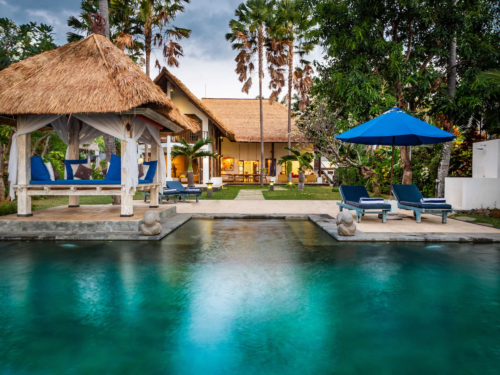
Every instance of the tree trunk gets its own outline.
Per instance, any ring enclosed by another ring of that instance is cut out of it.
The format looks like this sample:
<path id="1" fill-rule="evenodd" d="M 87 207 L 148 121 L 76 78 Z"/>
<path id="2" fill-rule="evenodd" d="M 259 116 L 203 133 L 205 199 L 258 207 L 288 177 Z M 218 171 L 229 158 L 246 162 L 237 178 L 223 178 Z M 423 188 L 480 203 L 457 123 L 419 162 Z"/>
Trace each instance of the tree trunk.
<path id="1" fill-rule="evenodd" d="M 152 38 L 152 31 L 150 27 L 146 26 L 145 25 L 144 31 L 145 41 L 145 45 L 146 65 L 146 73 L 149 77 L 150 75 L 150 58 L 151 54 Z"/>
<path id="2" fill-rule="evenodd" d="M 451 155 L 451 142 L 443 143 L 439 162 L 437 178 L 437 184 L 435 194 L 436 197 L 443 198 L 445 190 L 445 179 L 448 175 Z M 447 77 L 448 85 L 448 96 L 450 103 L 454 99 L 457 81 L 457 72 L 456 63 L 457 57 L 456 55 L 457 41 L 455 36 L 450 43 L 449 48 L 448 73 Z M 445 131 L 449 131 L 453 126 L 454 120 L 451 112 L 447 117 L 447 121 L 442 124 Z"/>
<path id="3" fill-rule="evenodd" d="M 410 159 L 409 146 L 400 146 L 400 151 L 403 170 L 403 173 L 402 184 L 412 184 L 412 164 Z"/>
<path id="4" fill-rule="evenodd" d="M 360 166 L 362 167 L 359 167 L 359 171 L 362 177 L 368 179 L 373 178 L 372 183 L 373 196 L 378 197 L 381 195 L 380 189 L 380 185 L 379 185 L 377 176 L 376 172 L 368 167 L 364 166 Z"/>
<path id="5" fill-rule="evenodd" d="M 50 138 L 52 134 L 52 132 L 51 132 L 45 141 L 45 142 L 42 153 L 41 154 L 42 159 L 48 151 Z"/>
<path id="6" fill-rule="evenodd" d="M 291 106 L 292 97 L 293 75 L 293 45 L 292 43 L 288 56 L 288 147 L 291 148 Z M 288 182 L 292 181 L 291 172 L 288 176 Z M 288 150 L 288 155 L 290 155 L 292 151 Z"/>
<path id="7" fill-rule="evenodd" d="M 5 146 L 4 144 L 0 144 L 0 202 L 4 202 L 5 200 L 5 196 L 6 190 L 4 178 L 5 162 L 5 157 L 4 159 L 5 151 Z"/>
<path id="8" fill-rule="evenodd" d="M 99 0 L 99 12 L 101 16 L 102 17 L 106 20 L 105 31 L 105 35 L 109 40 L 110 38 L 110 34 L 109 17 L 108 0 Z"/>
<path id="9" fill-rule="evenodd" d="M 188 182 L 188 187 L 195 187 L 194 180 L 194 174 L 192 170 L 188 170 L 187 174 Z"/>
<path id="10" fill-rule="evenodd" d="M 263 68 L 263 30 L 264 29 L 260 28 L 258 34 L 258 43 L 259 65 L 259 92 L 260 114 L 260 126 L 261 146 L 261 150 L 260 173 L 260 186 L 263 187 L 263 179 L 264 175 L 263 171 L 264 165 L 264 141 L 263 118 L 263 105 L 262 90 Z"/>
<path id="11" fill-rule="evenodd" d="M 10 152 L 12 145 L 12 139 L 14 134 L 14 130 L 11 130 L 9 134 L 9 140 L 7 148 L 4 154 L 5 156 L 6 154 L 8 158 L 10 156 Z M 5 164 L 4 167 L 0 172 L 2 177 L 2 183 L 4 184 L 4 188 L 7 190 L 5 183 L 6 184 L 4 177 L 5 171 Z M 11 199 L 10 194 L 4 199 L 10 201 Z M 5 163 L 5 157 L 4 157 L 2 162 Z"/>
<path id="12" fill-rule="evenodd" d="M 303 191 L 304 189 L 305 178 L 305 174 L 304 171 L 300 170 L 299 173 L 299 178 L 298 189 L 299 191 Z"/>

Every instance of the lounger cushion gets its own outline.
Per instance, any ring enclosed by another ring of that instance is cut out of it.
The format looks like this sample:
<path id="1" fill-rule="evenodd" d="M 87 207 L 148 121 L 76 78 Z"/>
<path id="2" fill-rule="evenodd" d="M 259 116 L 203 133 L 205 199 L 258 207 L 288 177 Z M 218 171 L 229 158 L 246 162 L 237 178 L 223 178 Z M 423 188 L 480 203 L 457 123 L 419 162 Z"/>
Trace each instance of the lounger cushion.
<path id="1" fill-rule="evenodd" d="M 395 194 L 397 200 L 401 203 L 402 201 L 409 202 L 419 203 L 423 196 L 416 185 L 403 185 L 393 184 L 393 190 Z"/>
<path id="2" fill-rule="evenodd" d="M 65 180 L 47 181 L 31 180 L 29 185 L 73 185 L 77 186 L 78 185 L 121 185 L 121 180 Z M 139 184 L 148 184 L 153 182 L 151 181 L 143 180 L 139 180 Z"/>
<path id="3" fill-rule="evenodd" d="M 164 189 L 162 194 L 165 195 L 179 195 L 179 192 L 175 189 Z"/>
<path id="4" fill-rule="evenodd" d="M 448 204 L 433 204 L 416 202 L 400 201 L 400 204 L 412 207 L 427 209 L 434 209 L 438 210 L 445 209 L 452 209 L 452 206 Z"/>
<path id="5" fill-rule="evenodd" d="M 106 181 L 110 180 L 111 181 L 115 181 L 120 180 L 121 182 L 121 157 L 117 156 L 118 155 L 111 154 L 110 164 L 104 180 Z"/>
<path id="6" fill-rule="evenodd" d="M 77 160 L 66 160 L 64 161 L 66 172 L 66 176 L 67 180 L 73 180 L 74 178 L 73 171 L 71 167 L 71 165 L 78 164 L 86 164 L 88 163 L 88 159 L 79 159 Z M 35 179 L 38 180 L 40 179 Z"/>
<path id="7" fill-rule="evenodd" d="M 143 164 L 149 166 L 145 178 L 145 180 L 153 180 L 156 172 L 158 162 L 156 161 L 152 161 L 148 162 L 144 162 Z"/>
<path id="8" fill-rule="evenodd" d="M 379 204 L 362 204 L 358 202 L 347 201 L 346 204 L 363 209 L 367 209 L 367 210 L 371 209 L 382 210 L 389 210 L 391 209 L 391 205 L 383 203 Z"/>
<path id="9" fill-rule="evenodd" d="M 347 201 L 354 202 L 359 202 L 360 198 L 370 198 L 370 197 L 365 187 L 366 186 L 359 186 L 341 185 L 339 190 L 344 201 L 347 202 Z"/>
<path id="10" fill-rule="evenodd" d="M 34 156 L 32 157 L 31 158 L 31 178 L 34 179 L 42 181 L 51 181 L 50 175 L 48 170 L 40 156 Z"/>
<path id="11" fill-rule="evenodd" d="M 185 190 L 185 189 L 182 184 L 178 181 L 167 181 L 167 188 L 174 189 L 178 190 L 180 192 L 184 192 Z"/>

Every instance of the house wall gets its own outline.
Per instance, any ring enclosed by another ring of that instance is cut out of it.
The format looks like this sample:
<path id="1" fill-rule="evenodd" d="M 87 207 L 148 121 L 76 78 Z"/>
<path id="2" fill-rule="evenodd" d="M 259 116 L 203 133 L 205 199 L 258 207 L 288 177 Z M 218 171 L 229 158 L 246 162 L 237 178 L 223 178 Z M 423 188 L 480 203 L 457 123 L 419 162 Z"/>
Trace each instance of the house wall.
<path id="1" fill-rule="evenodd" d="M 238 174 L 238 161 L 260 161 L 260 143 L 235 142 L 231 142 L 226 138 L 224 137 L 221 148 L 221 153 L 223 158 L 234 158 L 234 171 L 222 171 L 222 175 L 233 174 Z M 288 155 L 288 151 L 283 148 L 288 145 L 286 143 L 274 143 L 274 158 L 278 161 L 283 155 Z M 271 151 L 272 149 L 272 143 L 264 143 L 264 159 L 270 159 L 272 155 Z M 276 165 L 276 175 L 280 174 L 280 172 L 285 171 L 285 166 Z M 298 162 L 293 162 L 293 173 L 298 173 Z M 303 149 L 302 152 L 311 151 L 310 149 Z"/>

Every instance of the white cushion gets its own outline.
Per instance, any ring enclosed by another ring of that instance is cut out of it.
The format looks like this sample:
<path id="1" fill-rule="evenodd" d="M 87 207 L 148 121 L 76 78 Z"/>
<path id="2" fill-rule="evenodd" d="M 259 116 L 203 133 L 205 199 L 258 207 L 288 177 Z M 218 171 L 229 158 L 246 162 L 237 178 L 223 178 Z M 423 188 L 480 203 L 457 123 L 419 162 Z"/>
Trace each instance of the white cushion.
<path id="1" fill-rule="evenodd" d="M 55 181 L 55 176 L 53 167 L 51 163 L 49 161 L 48 163 L 44 163 L 49 173 L 51 181 Z"/>
<path id="2" fill-rule="evenodd" d="M 144 179 L 146 177 L 150 166 L 148 165 L 144 165 L 143 163 L 143 170 L 144 176 L 141 178 Z"/>

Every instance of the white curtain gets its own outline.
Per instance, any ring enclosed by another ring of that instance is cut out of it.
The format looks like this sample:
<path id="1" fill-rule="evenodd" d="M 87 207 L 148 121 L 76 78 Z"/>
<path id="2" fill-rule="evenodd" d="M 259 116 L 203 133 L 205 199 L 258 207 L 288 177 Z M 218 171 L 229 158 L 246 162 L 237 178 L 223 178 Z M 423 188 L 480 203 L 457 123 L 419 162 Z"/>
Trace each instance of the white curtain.
<path id="1" fill-rule="evenodd" d="M 17 183 L 18 161 L 18 136 L 33 132 L 49 124 L 61 116 L 59 115 L 18 115 L 17 130 L 12 139 L 11 149 L 10 151 L 8 169 L 10 186 L 9 193 L 13 201 L 15 197 L 15 192 L 14 187 Z"/>
<path id="2" fill-rule="evenodd" d="M 151 136 L 153 141 L 157 144 L 161 152 L 159 156 L 159 168 L 161 187 L 166 187 L 166 178 L 167 170 L 166 163 L 161 142 L 160 134 L 159 133 L 159 129 L 149 124 L 147 124 L 147 128 Z"/>
<path id="3" fill-rule="evenodd" d="M 135 118 L 132 120 L 132 138 L 126 137 L 126 132 L 122 124 L 122 120 L 120 116 L 113 114 L 103 114 L 91 115 L 79 114 L 74 116 L 103 133 L 108 134 L 114 137 L 127 142 L 127 147 L 122 159 L 122 169 L 126 171 L 127 177 L 126 181 L 122 181 L 125 185 L 127 195 L 130 194 L 130 188 L 136 188 L 138 184 L 138 167 L 137 140 L 139 139 L 146 128 L 146 123 Z"/>

